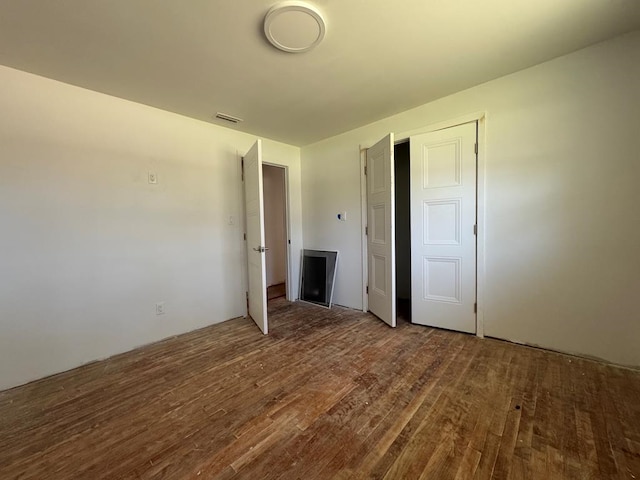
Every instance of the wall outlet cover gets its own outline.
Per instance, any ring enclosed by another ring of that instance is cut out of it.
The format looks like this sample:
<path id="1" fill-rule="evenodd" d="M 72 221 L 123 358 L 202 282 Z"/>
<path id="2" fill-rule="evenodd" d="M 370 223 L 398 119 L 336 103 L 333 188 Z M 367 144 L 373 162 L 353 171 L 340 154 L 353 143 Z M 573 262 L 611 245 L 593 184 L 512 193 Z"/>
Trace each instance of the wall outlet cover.
<path id="1" fill-rule="evenodd" d="M 165 314 L 165 303 L 163 302 L 159 302 L 157 303 L 156 304 L 156 315 L 161 315 Z"/>

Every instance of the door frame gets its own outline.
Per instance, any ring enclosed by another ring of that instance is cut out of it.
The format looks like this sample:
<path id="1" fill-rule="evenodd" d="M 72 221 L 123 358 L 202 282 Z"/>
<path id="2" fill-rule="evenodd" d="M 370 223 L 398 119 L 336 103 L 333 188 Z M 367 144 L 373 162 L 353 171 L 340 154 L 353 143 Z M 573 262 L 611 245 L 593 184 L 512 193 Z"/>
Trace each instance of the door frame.
<path id="1" fill-rule="evenodd" d="M 294 297 L 294 290 L 292 287 L 292 279 L 291 242 L 290 211 L 289 170 L 289 166 L 270 161 L 263 161 L 263 166 L 265 165 L 271 167 L 280 168 L 284 170 L 284 191 L 285 199 L 284 204 L 285 212 L 285 216 L 286 244 L 285 242 L 286 252 L 285 258 L 286 266 L 286 300 L 291 302 Z"/>
<path id="2" fill-rule="evenodd" d="M 477 221 L 476 250 L 476 301 L 477 305 L 476 320 L 476 337 L 484 338 L 484 323 L 486 276 L 486 228 L 486 131 L 487 113 L 482 111 L 468 114 L 415 129 L 395 134 L 394 144 L 405 143 L 412 136 L 431 132 L 457 126 L 463 124 L 476 122 L 477 128 L 477 139 L 478 145 L 476 179 L 477 184 L 476 197 L 476 215 Z M 366 292 L 366 287 L 368 278 L 367 249 L 367 238 L 365 229 L 367 224 L 367 207 L 365 165 L 367 147 L 359 145 L 360 163 L 361 197 L 361 228 L 362 250 L 362 312 L 368 312 L 368 296 Z M 386 132 L 379 135 L 386 135 Z"/>
<path id="3" fill-rule="evenodd" d="M 292 232 L 290 214 L 291 208 L 290 204 L 291 194 L 289 178 L 290 174 L 288 165 L 273 160 L 265 161 L 263 157 L 263 165 L 267 165 L 285 169 L 285 219 L 287 234 L 287 251 L 286 255 L 287 271 L 286 301 L 296 301 L 296 292 L 292 272 L 294 265 L 291 258 L 292 251 L 291 238 Z M 242 229 L 243 243 L 245 247 L 243 250 L 243 267 L 242 292 L 243 318 L 248 317 L 248 309 L 246 299 L 246 295 L 248 295 L 248 261 L 246 249 L 246 226 L 245 219 L 246 215 L 245 194 L 245 186 L 243 168 L 242 163 L 245 155 L 236 149 L 238 172 L 238 177 L 241 183 L 240 196 L 241 194 L 242 216 Z"/>

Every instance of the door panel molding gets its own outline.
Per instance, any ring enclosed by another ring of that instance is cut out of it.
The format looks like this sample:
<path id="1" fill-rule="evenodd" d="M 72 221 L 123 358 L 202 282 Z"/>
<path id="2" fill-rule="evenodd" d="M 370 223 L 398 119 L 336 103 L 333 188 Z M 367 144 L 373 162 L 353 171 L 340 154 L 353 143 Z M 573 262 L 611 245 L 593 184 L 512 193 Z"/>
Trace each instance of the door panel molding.
<path id="1" fill-rule="evenodd" d="M 477 131 L 475 123 L 470 123 L 410 137 L 411 165 L 411 221 L 413 234 L 411 243 L 412 285 L 412 322 L 425 325 L 473 333 L 477 333 L 476 308 L 476 237 L 474 232 L 477 216 L 477 191 L 476 187 L 477 167 L 475 148 L 477 141 Z"/>

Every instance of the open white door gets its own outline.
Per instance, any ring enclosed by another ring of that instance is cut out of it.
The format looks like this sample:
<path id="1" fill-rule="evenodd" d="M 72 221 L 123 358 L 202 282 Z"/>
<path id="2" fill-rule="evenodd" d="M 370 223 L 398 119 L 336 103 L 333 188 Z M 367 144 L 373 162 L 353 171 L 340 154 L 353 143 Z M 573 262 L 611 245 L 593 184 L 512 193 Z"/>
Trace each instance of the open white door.
<path id="1" fill-rule="evenodd" d="M 411 216 L 412 322 L 425 325 L 472 333 L 476 333 L 476 239 L 475 235 L 476 215 L 476 123 L 471 123 L 410 137 L 411 173 Z"/>
<path id="2" fill-rule="evenodd" d="M 367 231 L 368 291 L 368 307 L 370 311 L 392 327 L 396 325 L 395 215 L 394 176 L 394 136 L 392 133 L 367 150 L 366 170 L 367 176 Z"/>
<path id="3" fill-rule="evenodd" d="M 246 241 L 248 268 L 248 313 L 264 334 L 268 334 L 266 283 L 265 244 L 262 165 L 262 148 L 261 139 L 256 142 L 243 158 L 246 227 L 247 231 Z"/>

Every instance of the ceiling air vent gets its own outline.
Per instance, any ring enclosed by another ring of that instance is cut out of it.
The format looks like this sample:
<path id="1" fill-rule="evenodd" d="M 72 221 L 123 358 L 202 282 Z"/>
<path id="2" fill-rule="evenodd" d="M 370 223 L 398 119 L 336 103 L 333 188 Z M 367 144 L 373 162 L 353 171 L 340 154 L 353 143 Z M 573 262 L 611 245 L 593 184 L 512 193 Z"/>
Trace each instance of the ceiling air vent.
<path id="1" fill-rule="evenodd" d="M 216 119 L 224 120 L 225 121 L 235 124 L 239 123 L 243 121 L 242 119 L 226 114 L 219 112 L 217 112 L 215 116 Z"/>

